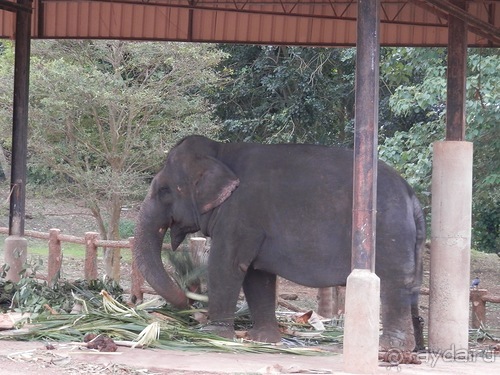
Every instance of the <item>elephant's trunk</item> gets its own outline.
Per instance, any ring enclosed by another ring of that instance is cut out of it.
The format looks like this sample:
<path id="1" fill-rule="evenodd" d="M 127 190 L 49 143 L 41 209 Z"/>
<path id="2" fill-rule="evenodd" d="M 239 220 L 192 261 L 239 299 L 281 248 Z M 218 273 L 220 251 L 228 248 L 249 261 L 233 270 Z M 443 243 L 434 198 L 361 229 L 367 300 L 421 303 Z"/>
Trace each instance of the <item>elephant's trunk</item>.
<path id="1" fill-rule="evenodd" d="M 140 218 L 135 232 L 135 243 L 133 251 L 133 256 L 138 268 L 145 279 L 156 292 L 168 302 L 179 309 L 184 309 L 188 307 L 188 299 L 182 290 L 172 279 L 165 270 L 161 257 L 161 252 L 165 230 L 161 228 L 155 228 L 147 223 L 144 218 Z"/>

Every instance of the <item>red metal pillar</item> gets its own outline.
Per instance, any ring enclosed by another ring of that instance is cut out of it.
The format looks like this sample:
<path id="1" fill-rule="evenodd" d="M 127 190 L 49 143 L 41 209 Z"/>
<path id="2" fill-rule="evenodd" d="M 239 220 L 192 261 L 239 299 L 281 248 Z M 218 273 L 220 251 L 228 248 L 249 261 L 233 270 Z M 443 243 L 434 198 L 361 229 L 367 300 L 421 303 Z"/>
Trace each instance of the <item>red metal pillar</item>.
<path id="1" fill-rule="evenodd" d="M 352 271 L 347 279 L 346 288 L 344 343 L 344 371 L 359 374 L 377 372 L 378 366 L 380 297 L 380 280 L 374 272 L 375 266 L 375 249 L 377 162 L 379 52 L 379 0 L 358 0 L 356 74 L 355 140 L 353 182 L 352 258 Z"/>
<path id="2" fill-rule="evenodd" d="M 25 208 L 27 141 L 28 113 L 30 44 L 31 34 L 31 0 L 18 0 L 16 10 L 15 54 L 13 117 L 11 183 L 9 226 L 9 237 L 5 240 L 4 249 L 4 258 L 8 268 L 6 279 L 17 283 L 22 275 L 27 257 L 27 242 L 24 236 Z"/>
<path id="3" fill-rule="evenodd" d="M 375 260 L 375 242 L 377 163 L 379 72 L 379 1 L 358 1 L 356 64 L 355 123 L 354 152 L 354 168 L 352 240 L 352 269 L 368 269 L 374 272 Z"/>
<path id="4" fill-rule="evenodd" d="M 26 168 L 27 146 L 28 111 L 29 91 L 29 74 L 30 52 L 31 26 L 31 12 L 23 10 L 17 10 L 16 15 L 15 52 L 14 90 L 13 111 L 12 152 L 11 183 L 10 209 L 9 228 L 9 235 L 24 236 Z M 31 7 L 31 0 L 17 0 L 18 5 Z"/>
<path id="5" fill-rule="evenodd" d="M 460 19 L 453 17 L 449 17 L 448 38 L 447 82 L 447 96 L 446 141 L 465 141 L 465 111 L 466 102 L 465 98 L 466 86 L 466 68 L 467 46 L 467 23 Z M 464 9 L 466 4 L 464 0 L 453 0 L 454 4 Z"/>

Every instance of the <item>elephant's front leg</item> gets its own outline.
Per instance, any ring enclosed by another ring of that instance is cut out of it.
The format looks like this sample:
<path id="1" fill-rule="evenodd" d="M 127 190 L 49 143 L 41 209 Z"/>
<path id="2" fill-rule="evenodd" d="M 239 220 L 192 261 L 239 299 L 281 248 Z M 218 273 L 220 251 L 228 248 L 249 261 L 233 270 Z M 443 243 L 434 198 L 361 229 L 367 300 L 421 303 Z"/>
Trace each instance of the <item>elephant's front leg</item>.
<path id="1" fill-rule="evenodd" d="M 218 252 L 219 247 L 213 241 L 211 251 L 209 256 L 208 273 L 208 293 L 209 301 L 208 305 L 209 323 L 203 330 L 228 338 L 234 338 L 235 333 L 234 326 L 234 315 L 238 298 L 240 293 L 245 273 L 242 269 L 228 260 L 232 258 L 222 252 Z"/>
<path id="2" fill-rule="evenodd" d="M 247 333 L 251 340 L 262 342 L 277 342 L 281 341 L 281 336 L 275 314 L 276 300 L 276 275 L 264 271 L 256 270 L 251 266 L 247 272 L 243 285 L 244 292 L 249 306 L 253 322 L 253 328 Z"/>

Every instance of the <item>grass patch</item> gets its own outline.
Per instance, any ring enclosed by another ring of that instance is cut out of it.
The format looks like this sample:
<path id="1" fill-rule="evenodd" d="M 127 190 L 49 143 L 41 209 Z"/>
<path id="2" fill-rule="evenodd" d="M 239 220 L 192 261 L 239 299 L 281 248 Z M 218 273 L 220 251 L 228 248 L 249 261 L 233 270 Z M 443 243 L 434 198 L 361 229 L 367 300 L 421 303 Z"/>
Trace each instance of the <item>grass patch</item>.
<path id="1" fill-rule="evenodd" d="M 38 256 L 43 258 L 48 257 L 48 244 L 46 240 L 35 239 L 31 238 L 27 238 L 28 240 L 28 256 Z M 67 242 L 62 242 L 61 244 L 64 257 L 85 260 L 85 247 L 84 245 Z M 122 249 L 121 254 L 122 261 L 131 262 L 132 258 L 130 249 Z M 0 241 L 2 245 L 0 249 L 0 253 L 3 253 L 3 244 L 7 236 L 1 234 Z M 102 248 L 99 248 L 99 253 L 98 257 L 102 255 Z"/>
<path id="2" fill-rule="evenodd" d="M 62 249 L 64 256 L 70 257 L 78 259 L 85 259 L 85 249 L 84 245 L 64 242 L 62 244 Z M 47 241 L 39 240 L 28 240 L 28 254 L 33 255 L 48 256 L 48 246 Z"/>

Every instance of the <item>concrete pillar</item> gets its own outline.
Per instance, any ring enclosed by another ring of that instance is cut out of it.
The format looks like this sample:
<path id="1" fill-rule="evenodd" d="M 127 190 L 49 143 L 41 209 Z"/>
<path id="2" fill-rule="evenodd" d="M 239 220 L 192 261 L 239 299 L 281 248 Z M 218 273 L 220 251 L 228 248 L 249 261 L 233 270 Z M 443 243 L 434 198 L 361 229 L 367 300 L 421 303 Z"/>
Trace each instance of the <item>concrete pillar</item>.
<path id="1" fill-rule="evenodd" d="M 457 350 L 468 349 L 469 296 L 470 274 L 471 215 L 472 197 L 472 174 L 473 146 L 471 142 L 457 141 L 435 142 L 433 147 L 434 151 L 433 163 L 432 186 L 431 254 L 430 273 L 429 343 L 430 351 Z"/>
<path id="2" fill-rule="evenodd" d="M 27 242 L 26 238 L 20 236 L 14 235 L 10 235 L 5 239 L 4 248 L 4 256 L 5 262 L 9 268 L 6 275 L 6 280 L 14 282 L 18 282 L 21 278 L 22 274 L 21 274 L 25 266 L 27 259 Z"/>
<path id="3" fill-rule="evenodd" d="M 370 374 L 377 373 L 378 367 L 378 360 L 380 305 L 380 279 L 376 274 L 366 269 L 353 269 L 347 280 L 345 308 L 344 347 L 343 351 L 344 361 L 344 371 L 357 374 Z"/>

